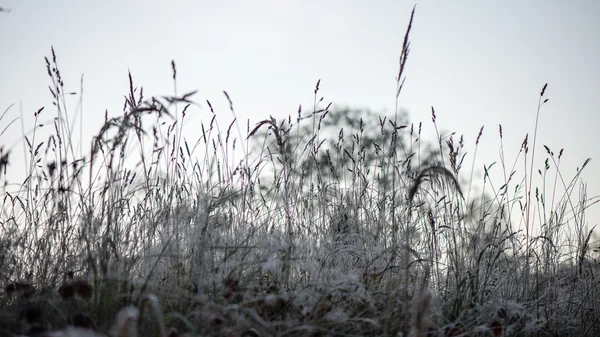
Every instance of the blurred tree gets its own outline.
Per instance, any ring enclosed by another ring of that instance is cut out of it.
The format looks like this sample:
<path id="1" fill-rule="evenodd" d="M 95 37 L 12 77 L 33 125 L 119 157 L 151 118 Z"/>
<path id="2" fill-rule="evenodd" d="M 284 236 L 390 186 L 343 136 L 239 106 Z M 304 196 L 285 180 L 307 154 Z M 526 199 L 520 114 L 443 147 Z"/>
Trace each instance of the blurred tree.
<path id="1" fill-rule="evenodd" d="M 316 111 L 304 116 L 300 112 L 295 124 L 290 118 L 284 121 L 266 120 L 258 123 L 252 134 L 254 148 L 261 147 L 260 153 L 267 153 L 275 166 L 275 170 L 283 170 L 285 166 L 292 177 L 305 179 L 311 177 L 338 183 L 355 179 L 357 174 L 365 176 L 380 173 L 379 177 L 373 176 L 379 185 L 389 183 L 389 174 L 381 174 L 394 166 L 393 160 L 397 161 L 396 166 L 401 166 L 403 170 L 394 170 L 412 177 L 421 168 L 437 163 L 440 152 L 439 147 L 422 143 L 420 137 L 421 126 L 409 125 L 407 111 L 401 111 L 395 123 L 393 117 L 383 116 L 367 109 L 343 107 Z M 258 131 L 264 124 L 268 124 L 268 128 Z"/>

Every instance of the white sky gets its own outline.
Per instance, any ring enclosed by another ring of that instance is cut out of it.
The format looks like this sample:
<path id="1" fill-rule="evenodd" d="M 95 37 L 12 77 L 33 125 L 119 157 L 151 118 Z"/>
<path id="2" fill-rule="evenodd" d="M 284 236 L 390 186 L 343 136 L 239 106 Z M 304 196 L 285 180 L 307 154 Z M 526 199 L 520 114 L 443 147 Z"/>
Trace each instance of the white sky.
<path id="1" fill-rule="evenodd" d="M 170 61 L 176 60 L 179 93 L 198 89 L 197 102 L 209 100 L 226 122 L 232 120 L 221 90 L 228 90 L 244 130 L 247 118 L 253 123 L 270 115 L 281 118 L 296 112 L 298 105 L 311 107 L 315 83 L 321 78 L 321 96 L 337 105 L 366 108 L 381 112 L 393 112 L 395 81 L 402 40 L 414 1 L 282 1 L 115 1 L 45 1 L 1 0 L 0 6 L 11 9 L 10 13 L 0 12 L 0 113 L 14 103 L 0 126 L 23 113 L 26 131 L 32 128 L 32 113 L 44 105 L 46 121 L 53 117 L 44 56 L 50 56 L 50 45 L 54 46 L 67 91 L 79 92 L 80 76 L 84 76 L 83 112 L 85 135 L 96 134 L 107 110 L 112 117 L 122 113 L 123 97 L 128 91 L 127 70 L 131 69 L 136 85 L 143 86 L 146 96 L 173 94 Z M 600 88 L 600 1 L 468 1 L 417 1 L 405 87 L 399 105 L 409 111 L 411 122 L 423 121 L 427 134 L 433 134 L 430 106 L 434 105 L 441 129 L 465 135 L 467 153 L 472 153 L 479 128 L 486 125 L 476 165 L 480 167 L 498 160 L 498 123 L 503 125 L 508 162 L 512 162 L 526 133 L 533 133 L 538 96 L 544 83 L 550 83 L 546 95 L 551 100 L 541 109 L 536 168 L 541 168 L 545 155 L 542 144 L 548 145 L 555 153 L 566 148 L 561 166 L 564 177 L 569 179 L 588 156 L 593 159 L 583 179 L 588 182 L 588 196 L 600 195 L 599 111 L 597 99 Z M 12 167 L 15 171 L 23 160 L 20 121 L 0 139 L 1 144 L 13 148 Z M 594 207 L 588 218 L 591 227 L 600 219 L 599 207 Z M 209 119 L 209 109 L 203 103 L 195 118 Z M 199 124 L 190 119 L 186 129 L 193 134 Z M 70 103 L 71 112 L 75 111 L 79 97 L 72 96 Z"/>

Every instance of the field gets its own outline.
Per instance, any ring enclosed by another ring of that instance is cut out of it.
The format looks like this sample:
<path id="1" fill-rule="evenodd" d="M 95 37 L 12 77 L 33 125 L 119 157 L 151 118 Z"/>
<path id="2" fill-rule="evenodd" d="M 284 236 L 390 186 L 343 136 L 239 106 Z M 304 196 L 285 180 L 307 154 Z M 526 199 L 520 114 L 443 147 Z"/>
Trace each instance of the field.
<path id="1" fill-rule="evenodd" d="M 579 175 L 590 160 L 584 162 L 574 177 L 564 177 L 559 169 L 562 153 L 536 143 L 536 129 L 524 138 L 517 158 L 507 160 L 503 154 L 477 178 L 473 164 L 463 162 L 466 146 L 459 135 L 440 135 L 431 144 L 421 138 L 422 125 L 409 123 L 401 113 L 386 117 L 350 109 L 333 108 L 320 97 L 318 81 L 314 91 L 314 106 L 284 120 L 266 118 L 255 125 L 219 124 L 215 118 L 199 127 L 197 140 L 181 135 L 188 108 L 196 106 L 194 93 L 146 98 L 131 76 L 123 116 L 106 119 L 84 157 L 78 156 L 65 102 L 64 87 L 54 51 L 46 60 L 56 112 L 53 135 L 46 139 L 36 138 L 37 130 L 27 137 L 28 177 L 16 192 L 3 189 L 0 243 L 0 284 L 5 291 L 0 298 L 0 336 L 254 336 L 600 336 L 600 282 L 598 252 L 592 245 L 593 228 L 589 228 L 584 214 L 599 198 L 588 196 Z M 410 53 L 409 25 L 405 36 L 397 77 L 398 96 L 404 82 L 403 73 Z M 14 157 L 14 148 L 0 150 L 1 177 L 5 179 Z M 546 85 L 541 85 L 538 109 L 530 115 L 536 119 L 547 102 Z M 224 93 L 232 108 L 227 112 L 214 111 L 209 101 L 203 103 L 213 114 L 235 113 L 233 99 Z M 36 123 L 40 115 L 54 113 L 41 109 L 35 114 Z M 437 132 L 436 113 L 432 107 L 432 122 Z M 472 150 L 476 157 L 479 136 Z M 493 181 L 491 172 L 504 179 Z M 175 62 L 172 80 L 177 81 Z M 544 166 L 535 166 L 545 156 Z"/>

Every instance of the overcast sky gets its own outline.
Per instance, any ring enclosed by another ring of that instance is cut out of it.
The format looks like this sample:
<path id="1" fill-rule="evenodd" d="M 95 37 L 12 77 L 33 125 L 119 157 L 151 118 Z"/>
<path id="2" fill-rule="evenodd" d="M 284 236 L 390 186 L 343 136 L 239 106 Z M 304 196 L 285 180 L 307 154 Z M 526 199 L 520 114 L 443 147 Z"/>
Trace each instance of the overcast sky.
<path id="1" fill-rule="evenodd" d="M 556 151 L 565 148 L 561 172 L 568 181 L 588 156 L 593 158 L 583 179 L 588 182 L 588 196 L 600 195 L 600 144 L 598 97 L 600 90 L 600 1 L 399 1 L 285 1 L 281 0 L 257 1 L 115 1 L 48 1 L 2 0 L 0 6 L 12 10 L 0 13 L 0 112 L 15 104 L 0 123 L 25 115 L 0 141 L 14 148 L 13 169 L 22 163 L 21 121 L 27 133 L 32 128 L 32 113 L 44 105 L 47 120 L 53 118 L 44 56 L 50 56 L 50 45 L 54 46 L 67 91 L 80 92 L 80 81 L 83 74 L 83 107 L 84 135 L 97 133 L 107 109 L 110 116 L 120 115 L 128 88 L 127 71 L 131 71 L 136 84 L 144 87 L 145 96 L 173 94 L 170 60 L 177 62 L 179 93 L 199 89 L 196 101 L 210 100 L 218 113 L 230 120 L 227 103 L 222 94 L 223 89 L 230 94 L 244 129 L 247 118 L 253 123 L 270 115 L 281 118 L 296 112 L 298 105 L 312 106 L 314 85 L 321 78 L 321 96 L 337 105 L 365 108 L 384 113 L 394 112 L 395 83 L 402 40 L 413 5 L 417 4 L 405 87 L 400 98 L 400 106 L 408 111 L 412 122 L 423 122 L 426 133 L 432 135 L 431 106 L 435 107 L 440 129 L 465 135 L 466 151 L 472 153 L 476 136 L 481 126 L 485 126 L 476 168 L 499 160 L 498 124 L 503 124 L 507 161 L 512 162 L 526 133 L 533 133 L 537 103 L 542 86 L 548 82 L 547 96 L 550 100 L 542 109 L 539 122 L 537 167 L 541 167 L 545 158 L 542 143 Z M 596 206 L 588 219 L 591 227 L 600 221 L 600 212 Z M 209 110 L 203 103 L 194 118 L 208 120 Z M 71 112 L 77 111 L 78 95 L 69 100 Z M 185 129 L 193 133 L 198 125 L 192 118 Z"/>

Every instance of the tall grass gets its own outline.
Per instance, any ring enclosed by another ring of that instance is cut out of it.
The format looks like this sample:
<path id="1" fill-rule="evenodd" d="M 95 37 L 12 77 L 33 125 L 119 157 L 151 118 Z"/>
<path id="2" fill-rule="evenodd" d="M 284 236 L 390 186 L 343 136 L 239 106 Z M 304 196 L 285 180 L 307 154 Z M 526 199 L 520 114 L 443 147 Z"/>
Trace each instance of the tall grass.
<path id="1" fill-rule="evenodd" d="M 422 124 L 414 125 L 405 121 L 397 106 L 394 117 L 347 116 L 325 104 L 316 84 L 314 106 L 282 121 L 269 117 L 242 132 L 236 119 L 222 128 L 210 101 L 205 102 L 213 118 L 200 126 L 199 139 L 188 139 L 182 132 L 188 113 L 195 108 L 194 93 L 177 95 L 177 72 L 173 62 L 174 96 L 145 98 L 129 74 L 129 88 L 122 117 L 106 118 L 84 157 L 76 149 L 63 81 L 53 49 L 51 59 L 46 59 L 54 105 L 53 134 L 45 140 L 38 137 L 39 126 L 26 137 L 27 178 L 17 191 L 3 190 L 0 242 L 0 284 L 6 289 L 0 300 L 0 335 L 30 334 L 53 330 L 55 336 L 110 334 L 117 336 L 181 335 L 240 336 L 340 336 L 345 335 L 428 336 L 600 335 L 600 311 L 597 255 L 591 250 L 592 229 L 588 228 L 584 212 L 599 199 L 588 197 L 580 176 L 589 159 L 570 181 L 560 173 L 561 149 L 558 155 L 544 145 L 547 157 L 534 180 L 538 162 L 526 136 L 517 158 L 511 164 L 504 156 L 502 126 L 499 131 L 501 157 L 498 164 L 485 166 L 482 179 L 473 175 L 475 156 L 469 173 L 463 173 L 465 141 L 439 132 L 433 107 L 431 118 L 438 137 L 432 148 L 421 137 Z M 404 83 L 403 73 L 409 54 L 414 10 L 404 40 L 398 74 L 397 101 Z M 7 152 L 1 152 L 0 168 L 10 168 Z M 42 116 L 50 111 L 42 108 L 34 114 L 36 126 Z M 341 125 L 344 115 L 347 127 L 328 134 L 327 129 Z M 500 170 L 501 182 L 492 182 L 492 170 Z M 225 92 L 231 113 L 235 116 L 233 99 Z M 471 194 L 471 185 L 482 185 L 479 195 Z M 539 109 L 547 100 L 544 87 L 540 95 Z M 474 146 L 475 155 L 483 133 L 481 128 Z M 556 195 L 559 186 L 566 192 Z"/>

